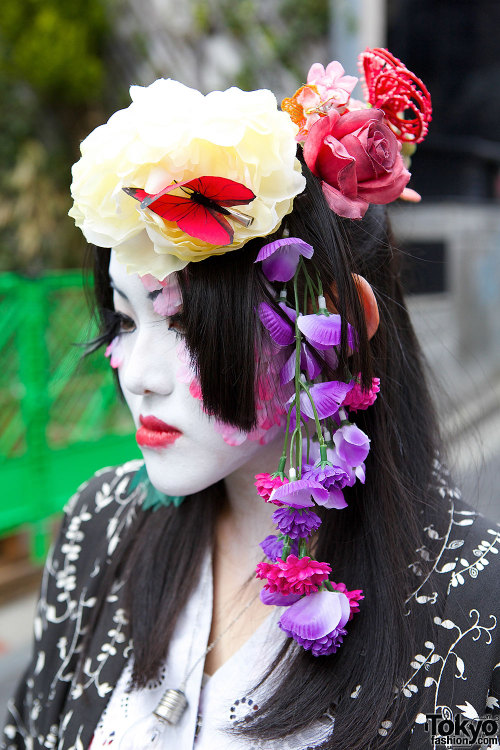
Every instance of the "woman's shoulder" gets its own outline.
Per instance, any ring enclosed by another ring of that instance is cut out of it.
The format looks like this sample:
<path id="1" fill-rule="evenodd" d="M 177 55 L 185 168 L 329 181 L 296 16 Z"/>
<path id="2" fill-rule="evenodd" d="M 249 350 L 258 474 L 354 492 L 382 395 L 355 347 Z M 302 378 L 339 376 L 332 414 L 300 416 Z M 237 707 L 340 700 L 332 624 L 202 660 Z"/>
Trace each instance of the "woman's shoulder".
<path id="1" fill-rule="evenodd" d="M 50 566 L 51 561 L 71 562 L 76 573 L 91 566 L 96 570 L 103 567 L 103 563 L 110 560 L 125 531 L 133 521 L 142 502 L 144 492 L 141 486 L 132 489 L 134 476 L 143 464 L 142 460 L 133 460 L 118 466 L 102 468 L 79 487 L 64 507 L 64 516 L 59 535 L 48 561 Z"/>
<path id="2" fill-rule="evenodd" d="M 420 702 L 411 748 L 421 747 L 429 737 L 425 728 L 428 714 L 471 719 L 483 716 L 489 711 L 498 711 L 500 689 L 500 524 L 484 516 L 460 497 L 460 493 L 444 481 L 439 484 L 443 511 L 438 519 L 423 525 L 423 541 L 413 568 L 420 581 L 407 601 L 410 610 L 423 608 L 429 615 L 427 627 L 421 632 L 408 676 L 402 688 L 402 695 Z"/>

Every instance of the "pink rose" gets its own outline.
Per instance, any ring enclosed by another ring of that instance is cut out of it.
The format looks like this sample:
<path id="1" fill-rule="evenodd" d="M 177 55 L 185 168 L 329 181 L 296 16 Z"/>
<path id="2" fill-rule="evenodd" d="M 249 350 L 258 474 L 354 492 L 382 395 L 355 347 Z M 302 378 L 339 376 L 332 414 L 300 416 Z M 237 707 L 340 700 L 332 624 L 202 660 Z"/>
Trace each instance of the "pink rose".
<path id="1" fill-rule="evenodd" d="M 372 108 L 364 110 L 358 110 L 341 115 L 334 109 L 312 125 L 303 148 L 304 158 L 311 171 L 322 180 L 323 193 L 331 209 L 345 218 L 358 219 L 363 217 L 370 203 L 383 204 L 390 203 L 400 196 L 410 178 L 410 173 L 406 169 L 400 153 L 401 147 L 391 129 L 383 123 L 384 113 L 380 110 Z"/>

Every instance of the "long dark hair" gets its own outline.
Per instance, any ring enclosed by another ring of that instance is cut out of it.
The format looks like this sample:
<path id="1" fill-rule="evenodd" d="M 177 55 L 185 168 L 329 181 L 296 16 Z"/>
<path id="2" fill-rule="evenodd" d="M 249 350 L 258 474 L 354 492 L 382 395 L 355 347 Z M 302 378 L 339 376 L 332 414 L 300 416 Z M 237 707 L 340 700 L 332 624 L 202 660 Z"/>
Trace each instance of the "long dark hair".
<path id="1" fill-rule="evenodd" d="M 305 192 L 295 200 L 293 212 L 285 218 L 276 237 L 286 231 L 315 246 L 314 262 L 340 314 L 354 325 L 360 337 L 359 349 L 350 362 L 352 371 L 361 373 L 366 384 L 373 373 L 381 378 L 381 392 L 373 407 L 356 415 L 356 423 L 372 438 L 365 485 L 357 484 L 346 491 L 348 507 L 340 513 L 324 513 L 315 551 L 317 559 L 331 563 L 333 580 L 344 581 L 348 588 L 362 588 L 366 596 L 359 614 L 352 621 L 343 647 L 333 656 L 316 658 L 289 641 L 269 671 L 270 698 L 238 731 L 262 739 L 278 738 L 309 724 L 329 710 L 335 713 L 335 729 L 325 747 L 354 750 L 389 746 L 409 725 L 402 706 L 393 695 L 408 668 L 420 630 L 428 625 L 420 612 L 409 617 L 403 602 L 416 584 L 409 567 L 421 542 L 422 516 L 440 512 L 432 488 L 432 469 L 437 449 L 437 424 L 428 391 L 420 350 L 404 303 L 400 279 L 400 255 L 393 243 L 385 208 L 373 205 L 361 222 L 340 219 L 327 207 L 317 180 L 304 168 L 308 183 Z M 272 299 L 262 275 L 253 262 L 265 238 L 249 242 L 243 249 L 190 265 L 178 274 L 184 301 L 183 324 L 186 343 L 199 374 L 205 408 L 222 420 L 248 430 L 255 422 L 254 384 L 256 373 L 256 306 L 261 299 Z M 215 521 L 224 503 L 223 482 L 189 498 L 180 508 L 141 513 L 114 560 L 114 574 L 125 574 L 134 650 L 134 682 L 140 687 L 156 676 L 167 653 L 175 622 L 197 580 L 203 556 L 201 550 L 211 543 Z M 374 290 L 380 308 L 380 327 L 368 343 L 362 308 L 351 273 L 364 275 Z M 104 343 L 113 333 L 106 329 L 106 309 L 112 305 L 107 266 L 110 254 L 100 250 L 95 253 L 95 287 Z M 388 718 L 394 723 L 393 741 L 379 735 L 380 722 Z M 341 370 L 348 361 L 345 341 L 339 365 Z"/>

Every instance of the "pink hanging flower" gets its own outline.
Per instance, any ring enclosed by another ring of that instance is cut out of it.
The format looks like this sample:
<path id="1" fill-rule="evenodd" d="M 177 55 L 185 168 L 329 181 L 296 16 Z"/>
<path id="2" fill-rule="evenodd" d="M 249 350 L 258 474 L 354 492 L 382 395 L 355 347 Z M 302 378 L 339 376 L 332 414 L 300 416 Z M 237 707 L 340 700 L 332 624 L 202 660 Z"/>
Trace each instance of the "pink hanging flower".
<path id="1" fill-rule="evenodd" d="M 285 476 L 282 480 L 279 476 L 271 475 L 268 473 L 262 473 L 255 475 L 257 491 L 260 496 L 267 502 L 271 502 L 281 507 L 284 504 L 278 500 L 271 501 L 270 497 L 274 489 L 278 488 L 289 481 Z"/>
<path id="2" fill-rule="evenodd" d="M 274 563 L 258 563 L 256 570 L 256 577 L 267 581 L 264 588 L 272 593 L 277 592 L 285 595 L 292 594 L 308 595 L 317 591 L 322 583 L 327 579 L 331 569 L 329 564 L 316 561 L 307 556 L 300 558 L 292 554 L 287 557 L 286 561 L 278 560 Z"/>
<path id="3" fill-rule="evenodd" d="M 358 383 L 355 384 L 351 391 L 348 392 L 342 404 L 342 406 L 348 407 L 351 411 L 364 410 L 373 404 L 377 398 L 377 395 L 380 390 L 380 378 L 373 378 L 371 386 L 368 390 L 364 390 L 362 386 Z"/>
<path id="4" fill-rule="evenodd" d="M 337 583 L 331 581 L 331 584 L 334 589 L 346 595 L 349 600 L 350 610 L 350 614 L 349 621 L 353 619 L 354 614 L 359 613 L 359 602 L 364 599 L 364 596 L 362 590 L 356 590 L 348 591 L 346 586 L 343 582 Z"/>

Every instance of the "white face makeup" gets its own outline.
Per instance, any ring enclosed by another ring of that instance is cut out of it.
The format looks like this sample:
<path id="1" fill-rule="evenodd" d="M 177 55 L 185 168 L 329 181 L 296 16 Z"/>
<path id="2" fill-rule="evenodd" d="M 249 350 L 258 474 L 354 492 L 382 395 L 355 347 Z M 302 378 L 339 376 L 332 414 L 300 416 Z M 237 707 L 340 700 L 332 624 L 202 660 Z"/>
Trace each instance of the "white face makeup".
<path id="1" fill-rule="evenodd" d="M 203 412 L 201 401 L 191 395 L 186 378 L 181 375 L 186 370 L 185 359 L 178 357 L 183 347 L 181 334 L 169 326 L 169 321 L 154 310 L 152 297 L 137 274 L 130 274 L 111 252 L 110 273 L 114 290 L 114 303 L 116 311 L 127 317 L 114 349 L 114 353 L 120 384 L 138 430 L 138 441 L 142 450 L 150 480 L 157 489 L 168 495 L 187 495 L 201 490 L 226 477 L 247 464 L 253 464 L 260 453 L 263 459 L 261 471 L 267 471 L 267 456 L 276 454 L 274 446 L 248 440 L 239 445 L 229 445 L 224 439 L 214 420 Z"/>

